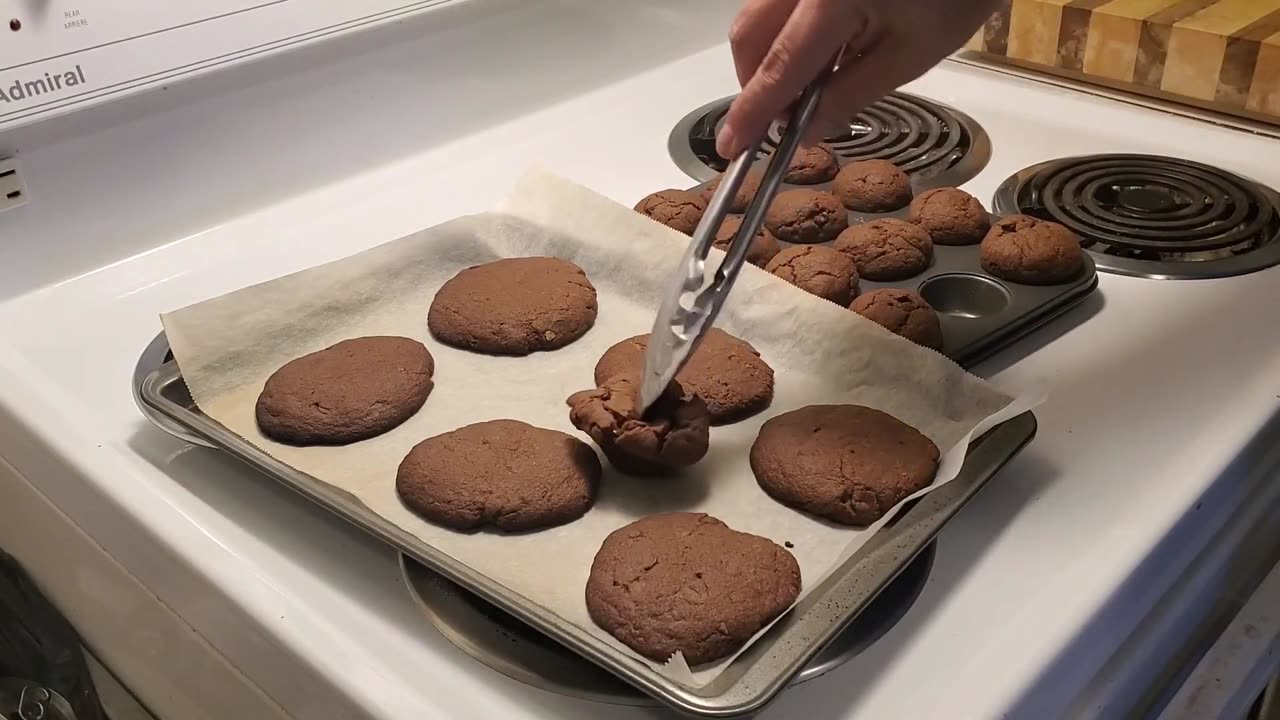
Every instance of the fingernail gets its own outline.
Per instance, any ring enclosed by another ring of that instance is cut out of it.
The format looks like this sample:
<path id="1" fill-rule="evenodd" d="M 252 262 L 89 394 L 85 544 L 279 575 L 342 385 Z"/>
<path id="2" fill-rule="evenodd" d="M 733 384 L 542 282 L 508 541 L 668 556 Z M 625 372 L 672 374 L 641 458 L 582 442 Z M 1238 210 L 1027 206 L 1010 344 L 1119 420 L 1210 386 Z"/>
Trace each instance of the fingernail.
<path id="1" fill-rule="evenodd" d="M 736 133 L 732 126 L 725 124 L 717 135 L 716 142 L 717 153 L 723 158 L 728 159 L 732 159 L 736 157 L 738 153 Z"/>

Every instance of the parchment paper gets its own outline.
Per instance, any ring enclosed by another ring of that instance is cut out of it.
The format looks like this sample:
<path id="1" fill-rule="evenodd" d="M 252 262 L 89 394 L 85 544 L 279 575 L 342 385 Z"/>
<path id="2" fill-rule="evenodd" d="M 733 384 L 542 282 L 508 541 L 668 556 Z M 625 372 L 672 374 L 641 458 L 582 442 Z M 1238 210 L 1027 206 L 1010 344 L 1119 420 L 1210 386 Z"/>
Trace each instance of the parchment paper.
<path id="1" fill-rule="evenodd" d="M 460 218 L 343 259 L 168 313 L 161 320 L 192 396 L 203 412 L 283 462 L 350 493 L 399 527 L 640 660 L 590 621 L 582 594 L 593 556 L 608 532 L 651 513 L 680 510 L 709 512 L 736 529 L 792 543 L 807 592 L 876 530 L 839 527 L 780 505 L 762 492 L 748 467 L 748 449 L 767 418 L 810 404 L 859 403 L 886 411 L 928 435 L 945 454 L 934 489 L 957 475 L 969 438 L 1037 404 L 1034 396 L 1012 397 L 964 371 L 943 356 L 905 341 L 847 310 L 807 294 L 755 268 L 746 266 L 717 325 L 753 344 L 776 371 L 776 395 L 770 410 L 745 422 L 713 429 L 709 456 L 680 479 L 631 479 L 607 470 L 596 505 L 582 519 L 561 527 L 527 534 L 459 533 L 424 522 L 401 505 L 393 489 L 397 465 L 414 445 L 425 438 L 475 422 L 507 417 L 585 437 L 569 424 L 566 397 L 593 384 L 594 362 L 616 341 L 651 330 L 659 298 L 689 239 L 573 183 L 535 169 L 527 174 L 498 212 Z M 253 407 L 267 377 L 285 362 L 348 338 L 381 334 L 402 335 L 424 341 L 436 360 L 436 388 L 419 414 L 389 434 L 346 447 L 293 448 L 267 440 L 257 429 Z M 581 265 L 599 292 L 599 318 L 587 336 L 563 349 L 522 358 L 490 357 L 451 349 L 429 337 L 426 312 L 439 285 L 462 269 L 502 257 L 556 255 Z M 666 665 L 648 663 L 681 682 L 700 687 L 714 679 L 730 660 L 689 670 L 679 655 Z"/>

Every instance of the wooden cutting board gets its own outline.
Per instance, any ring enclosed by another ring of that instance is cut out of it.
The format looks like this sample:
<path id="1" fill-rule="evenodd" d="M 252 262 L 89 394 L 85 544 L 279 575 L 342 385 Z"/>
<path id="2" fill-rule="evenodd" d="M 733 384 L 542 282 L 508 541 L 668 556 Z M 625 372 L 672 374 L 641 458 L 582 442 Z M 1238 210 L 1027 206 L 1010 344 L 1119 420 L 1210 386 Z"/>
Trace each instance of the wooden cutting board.
<path id="1" fill-rule="evenodd" d="M 1065 75 L 1123 89 L 1280 124 L 1280 0 L 1004 0 L 1001 7 L 965 47 L 990 59 Z"/>

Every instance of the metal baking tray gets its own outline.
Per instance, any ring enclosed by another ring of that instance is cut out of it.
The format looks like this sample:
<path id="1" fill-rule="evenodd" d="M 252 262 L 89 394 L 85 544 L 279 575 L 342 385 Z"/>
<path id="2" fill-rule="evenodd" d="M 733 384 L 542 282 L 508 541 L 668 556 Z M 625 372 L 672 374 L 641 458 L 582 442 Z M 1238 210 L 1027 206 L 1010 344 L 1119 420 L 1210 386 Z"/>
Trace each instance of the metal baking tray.
<path id="1" fill-rule="evenodd" d="M 601 666 L 642 691 L 680 711 L 700 717 L 735 717 L 756 712 L 767 704 L 923 550 L 951 517 L 1035 436 L 1036 420 L 1030 412 L 1008 420 L 973 442 L 961 472 L 952 482 L 904 507 L 874 537 L 834 571 L 756 643 L 735 659 L 717 679 L 703 688 L 690 688 L 663 676 L 646 665 L 423 542 L 368 509 L 354 497 L 278 461 L 199 411 L 193 402 L 176 363 L 170 360 L 141 379 L 137 397 L 181 431 L 233 456 L 379 538 L 397 550 Z"/>
<path id="2" fill-rule="evenodd" d="M 401 573 L 417 606 L 434 627 L 460 650 L 492 669 L 529 686 L 570 697 L 617 705 L 660 706 L 661 702 L 641 692 L 608 671 L 588 661 L 542 633 L 426 567 L 400 553 Z M 896 625 L 910 610 L 925 588 L 937 554 L 937 541 L 929 543 L 864 609 L 789 681 L 788 690 L 831 671 L 865 651 Z"/>
<path id="3" fill-rule="evenodd" d="M 1098 285 L 1096 266 L 1091 255 L 1084 253 L 1084 267 L 1077 277 L 1067 283 L 1045 286 L 1024 285 L 1003 280 L 984 271 L 980 265 L 980 245 L 952 246 L 935 244 L 933 259 L 928 269 L 917 276 L 896 282 L 874 282 L 860 279 L 859 295 L 881 288 L 907 289 L 918 293 L 938 311 L 943 337 L 942 353 L 963 366 L 975 365 L 1083 301 Z M 884 218 L 906 219 L 908 208 L 886 213 L 849 212 L 849 226 Z M 917 195 L 929 189 L 945 186 L 931 179 L 911 177 L 913 193 Z M 808 185 L 781 184 L 779 192 L 791 189 L 831 190 L 831 182 Z M 756 162 L 756 168 L 762 172 L 767 160 Z M 849 161 L 837 156 L 837 161 L 842 168 Z M 701 193 L 707 182 L 691 189 Z M 779 240 L 784 249 L 794 244 Z M 1001 216 L 991 215 L 993 222 Z M 834 241 L 820 244 L 831 246 Z"/>

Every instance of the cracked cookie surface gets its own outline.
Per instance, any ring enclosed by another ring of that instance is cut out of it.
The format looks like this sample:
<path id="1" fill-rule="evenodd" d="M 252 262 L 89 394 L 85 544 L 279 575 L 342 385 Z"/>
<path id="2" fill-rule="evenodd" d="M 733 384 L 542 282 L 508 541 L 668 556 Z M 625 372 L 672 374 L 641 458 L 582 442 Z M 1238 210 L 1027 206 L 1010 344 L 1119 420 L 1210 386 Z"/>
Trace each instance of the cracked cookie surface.
<path id="1" fill-rule="evenodd" d="M 790 552 L 766 538 L 733 530 L 718 519 L 702 513 L 669 513 L 646 517 L 615 530 L 604 541 L 593 562 L 584 594 L 591 619 L 600 627 L 643 656 L 662 663 L 679 650 L 691 667 L 730 656 L 757 632 L 796 602 L 801 586 L 800 567 Z"/>
<path id="2" fill-rule="evenodd" d="M 849 308 L 856 313 L 879 324 L 894 333 L 924 347 L 940 351 L 943 345 L 943 337 L 940 320 L 936 311 L 921 295 L 909 290 L 888 288 L 873 291 L 857 298 Z"/>
<path id="3" fill-rule="evenodd" d="M 1079 238 L 1070 230 L 1060 224 L 1025 215 L 1013 215 L 1001 219 L 994 223 L 980 245 L 981 263 L 984 270 L 1004 280 L 1031 285 L 1047 285 L 1069 281 L 1081 271 L 1084 260 Z"/>
<path id="4" fill-rule="evenodd" d="M 899 219 L 885 218 L 853 226 L 841 233 L 832 247 L 850 257 L 854 262 L 860 277 L 868 280 L 881 281 L 902 280 L 924 272 L 929 266 L 933 256 L 933 243 L 928 233 L 922 228 Z"/>
<path id="5" fill-rule="evenodd" d="M 637 203 L 634 210 L 660 223 L 687 235 L 692 235 L 706 210 L 707 202 L 700 194 L 690 191 L 675 189 L 667 189 L 650 194 Z"/>
<path id="6" fill-rule="evenodd" d="M 858 212 L 891 212 L 905 207 L 912 201 L 912 189 L 909 177 L 889 161 L 876 159 L 851 163 L 840 169 L 832 184 L 832 191 L 845 207 Z"/>
<path id="7" fill-rule="evenodd" d="M 829 192 L 807 189 L 794 189 L 781 192 L 775 197 L 765 215 L 765 226 L 778 239 L 789 243 L 806 244 L 820 243 L 832 240 L 848 227 L 848 214 L 837 198 Z"/>
<path id="8" fill-rule="evenodd" d="M 922 193 L 910 203 L 907 220 L 928 232 L 934 242 L 941 245 L 970 245 L 980 242 L 990 229 L 990 222 L 988 214 L 979 201 L 968 193 L 957 188 L 935 188 Z"/>
<path id="9" fill-rule="evenodd" d="M 428 328 L 435 338 L 453 347 L 488 354 L 524 356 L 534 352 L 561 348 L 580 338 L 594 325 L 598 310 L 597 293 L 583 270 L 572 262 L 553 257 L 525 257 L 502 259 L 463 270 L 444 284 L 436 294 L 428 313 Z"/>
<path id="10" fill-rule="evenodd" d="M 519 421 L 503 419 L 473 424 L 421 441 L 409 452 L 399 466 L 396 478 L 396 492 L 407 507 L 432 522 L 459 530 L 471 530 L 488 525 L 509 531 L 533 530 L 563 524 L 579 518 L 591 507 L 602 472 L 600 461 L 589 445 L 563 432 L 536 427 Z"/>
<path id="11" fill-rule="evenodd" d="M 599 446 L 612 466 L 623 474 L 639 476 L 659 475 L 695 464 L 704 457 L 709 448 L 710 417 L 705 402 L 674 380 L 648 411 L 642 417 L 639 400 L 640 383 L 633 376 L 621 375 L 607 379 L 600 387 L 575 393 L 567 399 L 572 424 L 585 433 Z"/>
<path id="12" fill-rule="evenodd" d="M 393 336 L 374 336 L 345 340 L 325 349 L 295 359 L 282 366 L 268 378 L 256 403 L 255 414 L 259 429 L 272 440 L 297 445 L 343 445 L 380 435 L 396 427 L 415 414 L 424 404 L 433 387 L 434 360 L 424 344 L 408 338 Z"/>
<path id="13" fill-rule="evenodd" d="M 794 246 L 779 253 L 765 268 L 770 273 L 814 295 L 846 307 L 858 293 L 859 279 L 855 264 L 847 255 L 825 246 Z"/>
<path id="14" fill-rule="evenodd" d="M 783 504 L 847 525 L 865 526 L 875 522 L 907 496 L 932 484 L 941 455 L 934 443 L 910 426 L 881 411 L 858 405 L 819 405 L 805 407 L 770 419 L 764 424 L 750 451 L 750 464 L 761 489 Z"/>

